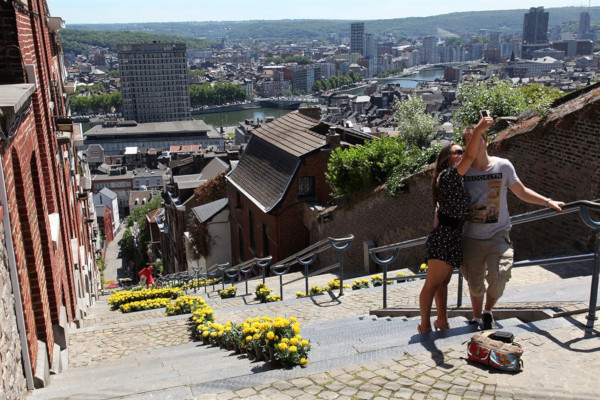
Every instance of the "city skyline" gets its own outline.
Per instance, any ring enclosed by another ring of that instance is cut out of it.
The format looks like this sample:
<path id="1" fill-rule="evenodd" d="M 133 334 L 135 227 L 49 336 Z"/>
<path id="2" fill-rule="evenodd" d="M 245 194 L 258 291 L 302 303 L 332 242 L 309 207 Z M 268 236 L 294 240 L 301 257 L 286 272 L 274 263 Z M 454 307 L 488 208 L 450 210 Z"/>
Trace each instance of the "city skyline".
<path id="1" fill-rule="evenodd" d="M 506 0 L 500 4 L 495 1 L 480 1 L 470 0 L 455 2 L 448 2 L 444 0 L 431 0 L 427 2 L 400 2 L 392 0 L 380 0 L 366 5 L 365 1 L 351 0 L 333 0 L 325 1 L 306 0 L 300 8 L 294 3 L 282 3 L 274 7 L 257 7 L 255 3 L 244 0 L 232 0 L 224 2 L 211 2 L 207 4 L 192 0 L 180 0 L 176 3 L 152 0 L 131 0 L 123 1 L 107 0 L 100 2 L 78 2 L 74 0 L 48 0 L 50 15 L 60 17 L 69 24 L 164 22 L 209 21 L 237 21 L 260 20 L 307 19 L 353 20 L 360 21 L 414 17 L 423 17 L 458 12 L 519 9 L 526 10 L 532 7 L 542 6 L 548 8 L 569 6 L 583 8 L 582 4 L 571 0 L 522 1 L 514 0 Z"/>

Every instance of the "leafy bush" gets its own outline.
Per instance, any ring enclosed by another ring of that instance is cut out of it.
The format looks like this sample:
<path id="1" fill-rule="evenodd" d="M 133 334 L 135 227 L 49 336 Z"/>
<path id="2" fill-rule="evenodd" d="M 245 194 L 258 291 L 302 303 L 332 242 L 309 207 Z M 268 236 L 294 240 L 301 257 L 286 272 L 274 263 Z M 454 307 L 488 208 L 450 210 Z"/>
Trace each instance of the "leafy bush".
<path id="1" fill-rule="evenodd" d="M 346 149 L 338 148 L 332 153 L 325 176 L 333 191 L 333 195 L 350 195 L 372 186 L 384 184 L 391 185 L 387 192 L 391 195 L 395 195 L 400 185 L 400 181 L 428 165 L 437 157 L 437 149 L 427 149 L 423 150 L 413 147 L 407 147 L 404 141 L 396 138 L 381 138 L 366 143 L 362 146 L 358 146 Z"/>

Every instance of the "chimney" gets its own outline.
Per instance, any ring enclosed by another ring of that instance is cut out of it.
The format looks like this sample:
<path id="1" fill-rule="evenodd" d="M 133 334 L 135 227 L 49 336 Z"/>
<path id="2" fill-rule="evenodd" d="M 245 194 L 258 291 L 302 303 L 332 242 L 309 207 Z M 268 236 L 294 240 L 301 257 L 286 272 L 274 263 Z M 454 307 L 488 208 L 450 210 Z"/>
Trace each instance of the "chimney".
<path id="1" fill-rule="evenodd" d="M 314 106 L 303 106 L 298 109 L 299 113 L 306 116 L 316 120 L 320 120 L 321 118 L 321 111 L 320 106 L 316 105 L 312 105 Z"/>
<path id="2" fill-rule="evenodd" d="M 335 128 L 331 127 L 329 130 L 328 134 L 326 136 L 326 142 L 331 150 L 333 150 L 338 147 L 340 147 L 341 140 L 341 136 L 337 133 L 336 132 Z"/>

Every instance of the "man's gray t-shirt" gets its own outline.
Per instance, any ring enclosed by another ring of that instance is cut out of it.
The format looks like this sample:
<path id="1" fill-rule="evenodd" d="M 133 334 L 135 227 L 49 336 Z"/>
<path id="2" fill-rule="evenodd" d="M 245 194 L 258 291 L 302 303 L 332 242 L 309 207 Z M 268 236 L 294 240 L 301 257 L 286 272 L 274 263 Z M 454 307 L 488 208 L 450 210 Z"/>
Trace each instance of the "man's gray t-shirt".
<path id="1" fill-rule="evenodd" d="M 470 168 L 464 176 L 464 185 L 471 198 L 470 210 L 464 228 L 464 236 L 477 239 L 488 239 L 501 230 L 507 230 L 511 227 L 507 204 L 507 189 L 519 181 L 514 168 L 509 160 L 497 157 L 491 157 L 493 163 L 492 167 L 485 171 L 480 171 Z"/>

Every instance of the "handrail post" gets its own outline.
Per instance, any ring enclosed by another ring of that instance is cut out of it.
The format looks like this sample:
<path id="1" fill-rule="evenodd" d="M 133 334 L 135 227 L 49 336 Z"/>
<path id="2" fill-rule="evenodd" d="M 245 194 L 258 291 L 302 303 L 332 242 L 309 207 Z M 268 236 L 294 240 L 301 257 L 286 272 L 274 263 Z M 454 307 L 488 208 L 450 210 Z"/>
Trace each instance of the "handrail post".
<path id="1" fill-rule="evenodd" d="M 271 270 L 274 274 L 279 275 L 280 279 L 280 297 L 282 301 L 283 299 L 283 285 L 282 276 L 288 272 L 290 268 L 290 265 L 282 264 L 277 264 L 273 266 L 272 265 Z"/>
<path id="2" fill-rule="evenodd" d="M 351 244 L 354 238 L 353 234 L 348 236 L 349 237 L 336 239 L 334 238 L 329 238 L 330 243 L 331 247 L 339 252 L 339 269 L 340 285 L 340 289 L 339 296 L 343 296 L 343 277 L 344 273 L 343 266 L 343 254 L 344 250 L 348 248 Z"/>
<path id="3" fill-rule="evenodd" d="M 595 319 L 597 319 L 596 314 L 596 310 L 600 269 L 600 222 L 593 220 L 590 215 L 585 205 L 580 205 L 580 215 L 586 225 L 595 230 L 595 244 L 594 265 L 592 275 L 591 289 L 588 314 L 586 317 L 587 321 L 586 327 L 593 328 Z"/>
<path id="4" fill-rule="evenodd" d="M 222 290 L 226 289 L 225 288 L 225 271 L 229 266 L 229 262 L 221 264 L 217 264 L 217 270 L 221 271 L 222 286 Z"/>
<path id="5" fill-rule="evenodd" d="M 462 302 L 463 282 L 463 276 L 459 268 L 458 271 L 458 284 L 457 303 L 457 308 L 459 308 L 462 306 Z"/>
<path id="6" fill-rule="evenodd" d="M 396 259 L 399 253 L 400 249 L 396 248 L 393 253 L 389 258 L 383 260 L 378 257 L 377 252 L 370 252 L 371 257 L 375 262 L 383 267 L 384 274 L 383 287 L 383 309 L 387 308 L 387 281 L 386 283 L 387 271 L 388 265 Z"/>
<path id="7" fill-rule="evenodd" d="M 266 256 L 268 257 L 260 258 L 256 258 L 256 264 L 258 267 L 263 269 L 263 284 L 267 283 L 266 282 L 266 270 L 272 260 L 272 256 Z"/>
<path id="8" fill-rule="evenodd" d="M 194 285 L 194 293 L 198 292 L 197 291 L 197 288 L 199 284 L 199 277 L 201 268 L 197 267 L 192 267 L 193 270 L 196 277 L 196 285 Z"/>
<path id="9" fill-rule="evenodd" d="M 305 293 L 307 296 L 309 292 L 308 285 L 309 287 L 308 280 L 308 267 L 316 260 L 317 254 L 318 253 L 313 253 L 308 259 L 304 260 L 298 256 L 297 255 L 296 260 L 299 264 L 304 266 L 305 286 Z"/>

